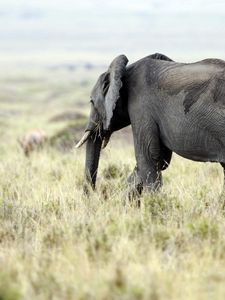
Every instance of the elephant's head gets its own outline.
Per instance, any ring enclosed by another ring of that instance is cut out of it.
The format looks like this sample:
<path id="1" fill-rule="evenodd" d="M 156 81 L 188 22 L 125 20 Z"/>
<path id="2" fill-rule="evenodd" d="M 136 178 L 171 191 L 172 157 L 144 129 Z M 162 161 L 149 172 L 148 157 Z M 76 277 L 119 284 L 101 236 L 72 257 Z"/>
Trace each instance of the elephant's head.
<path id="1" fill-rule="evenodd" d="M 86 142 L 86 157 L 85 172 L 86 180 L 90 183 L 93 188 L 95 188 L 95 184 L 101 148 L 106 146 L 113 131 L 118 130 L 130 124 L 129 117 L 127 111 L 126 101 L 121 96 L 121 89 L 123 85 L 122 77 L 124 76 L 128 60 L 125 55 L 120 55 L 114 59 L 110 65 L 108 70 L 100 76 L 91 93 L 91 109 L 89 121 L 84 135 L 76 147 L 79 147 Z"/>

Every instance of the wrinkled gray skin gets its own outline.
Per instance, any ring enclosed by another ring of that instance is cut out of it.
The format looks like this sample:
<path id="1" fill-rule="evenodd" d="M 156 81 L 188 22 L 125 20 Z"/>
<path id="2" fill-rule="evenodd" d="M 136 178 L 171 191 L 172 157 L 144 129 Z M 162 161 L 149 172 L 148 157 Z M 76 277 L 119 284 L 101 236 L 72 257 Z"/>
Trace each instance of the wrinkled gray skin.
<path id="1" fill-rule="evenodd" d="M 100 76 L 91 94 L 91 112 L 89 122 L 86 130 L 91 133 L 87 141 L 85 173 L 88 182 L 95 188 L 98 165 L 102 142 L 108 140 L 113 132 L 131 124 L 133 133 L 136 160 L 137 164 L 128 181 L 134 188 L 134 192 L 140 194 L 144 186 L 151 191 L 158 189 L 161 185 L 162 181 L 161 171 L 167 168 L 171 160 L 172 152 L 189 159 L 197 161 L 203 161 L 220 162 L 223 167 L 225 166 L 225 61 L 217 59 L 207 59 L 199 62 L 187 64 L 174 62 L 163 54 L 155 54 L 144 58 L 126 67 L 128 60 L 125 55 L 121 55 L 114 59 L 108 70 Z"/>

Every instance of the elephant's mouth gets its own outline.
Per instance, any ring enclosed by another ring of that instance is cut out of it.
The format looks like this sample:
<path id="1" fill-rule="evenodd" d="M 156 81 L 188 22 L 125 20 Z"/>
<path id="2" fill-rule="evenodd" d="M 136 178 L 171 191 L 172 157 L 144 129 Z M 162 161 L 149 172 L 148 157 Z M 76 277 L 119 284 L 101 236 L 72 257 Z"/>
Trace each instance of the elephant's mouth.
<path id="1" fill-rule="evenodd" d="M 111 133 L 110 132 L 106 132 L 103 134 L 100 133 L 100 130 L 90 130 L 86 129 L 84 134 L 80 140 L 76 145 L 76 146 L 74 147 L 79 148 L 89 140 L 87 139 L 93 138 L 94 141 L 97 137 L 97 135 L 101 138 L 102 142 L 102 149 L 104 149 L 107 145 L 110 139 L 111 135 Z"/>

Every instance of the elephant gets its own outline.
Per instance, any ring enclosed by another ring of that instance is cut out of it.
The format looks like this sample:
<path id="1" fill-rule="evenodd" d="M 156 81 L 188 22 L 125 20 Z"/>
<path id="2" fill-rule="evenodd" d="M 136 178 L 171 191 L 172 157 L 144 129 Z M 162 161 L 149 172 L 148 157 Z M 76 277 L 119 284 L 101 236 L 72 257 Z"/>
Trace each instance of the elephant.
<path id="1" fill-rule="evenodd" d="M 86 154 L 85 173 L 86 181 L 95 189 L 98 166 L 101 149 L 106 146 L 112 133 L 129 125 L 132 127 L 136 164 L 133 172 L 127 180 L 133 187 L 139 196 L 144 188 L 150 192 L 158 190 L 162 184 L 162 171 L 169 166 L 173 152 L 185 158 L 195 161 L 208 162 L 219 162 L 225 170 L 225 61 L 218 59 L 205 59 L 201 61 L 192 63 L 179 63 L 162 54 L 156 53 L 139 60 L 127 66 L 128 60 L 125 55 L 119 55 L 114 59 L 105 73 L 101 74 L 91 93 L 91 111 L 89 121 L 83 137 L 77 145 L 79 147 L 86 142 Z"/>

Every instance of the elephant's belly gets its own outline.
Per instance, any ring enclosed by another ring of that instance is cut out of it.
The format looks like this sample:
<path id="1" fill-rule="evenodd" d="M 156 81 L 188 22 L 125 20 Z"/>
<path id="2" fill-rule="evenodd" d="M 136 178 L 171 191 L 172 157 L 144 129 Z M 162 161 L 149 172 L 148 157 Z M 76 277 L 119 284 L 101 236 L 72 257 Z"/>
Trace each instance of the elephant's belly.
<path id="1" fill-rule="evenodd" d="M 202 162 L 225 162 L 225 157 L 223 158 L 220 153 L 211 152 L 203 151 L 204 150 L 195 151 L 189 150 L 191 151 L 185 150 L 174 150 L 174 152 L 183 157 L 192 160 Z"/>
<path id="2" fill-rule="evenodd" d="M 201 161 L 206 162 L 206 161 L 219 162 L 225 162 L 225 135 L 218 136 L 211 133 L 205 130 L 186 130 L 191 127 L 185 127 L 185 129 L 179 128 L 175 131 L 171 130 L 170 131 L 168 127 L 168 132 L 164 135 L 162 133 L 162 139 L 164 144 L 171 150 L 181 156 L 185 158 L 197 161 Z"/>
<path id="3" fill-rule="evenodd" d="M 204 99 L 200 100 L 195 104 L 193 104 L 189 112 L 185 114 L 183 103 L 183 99 L 178 98 L 172 99 L 168 99 L 167 105 L 163 107 L 163 108 L 159 122 L 160 136 L 163 142 L 169 149 L 186 158 L 198 161 L 204 161 L 225 162 L 225 110 L 220 109 L 214 105 L 206 104 Z"/>
<path id="4" fill-rule="evenodd" d="M 166 104 L 160 112 L 159 126 L 160 130 L 160 135 L 164 144 L 171 150 L 184 157 L 192 160 L 201 161 L 214 161 L 225 162 L 225 110 L 219 107 L 214 103 L 210 103 L 207 98 L 202 98 L 197 101 L 197 103 L 193 104 L 188 112 L 185 112 L 183 102 L 184 104 L 184 99 L 178 96 L 174 98 L 172 97 L 167 99 Z"/>

